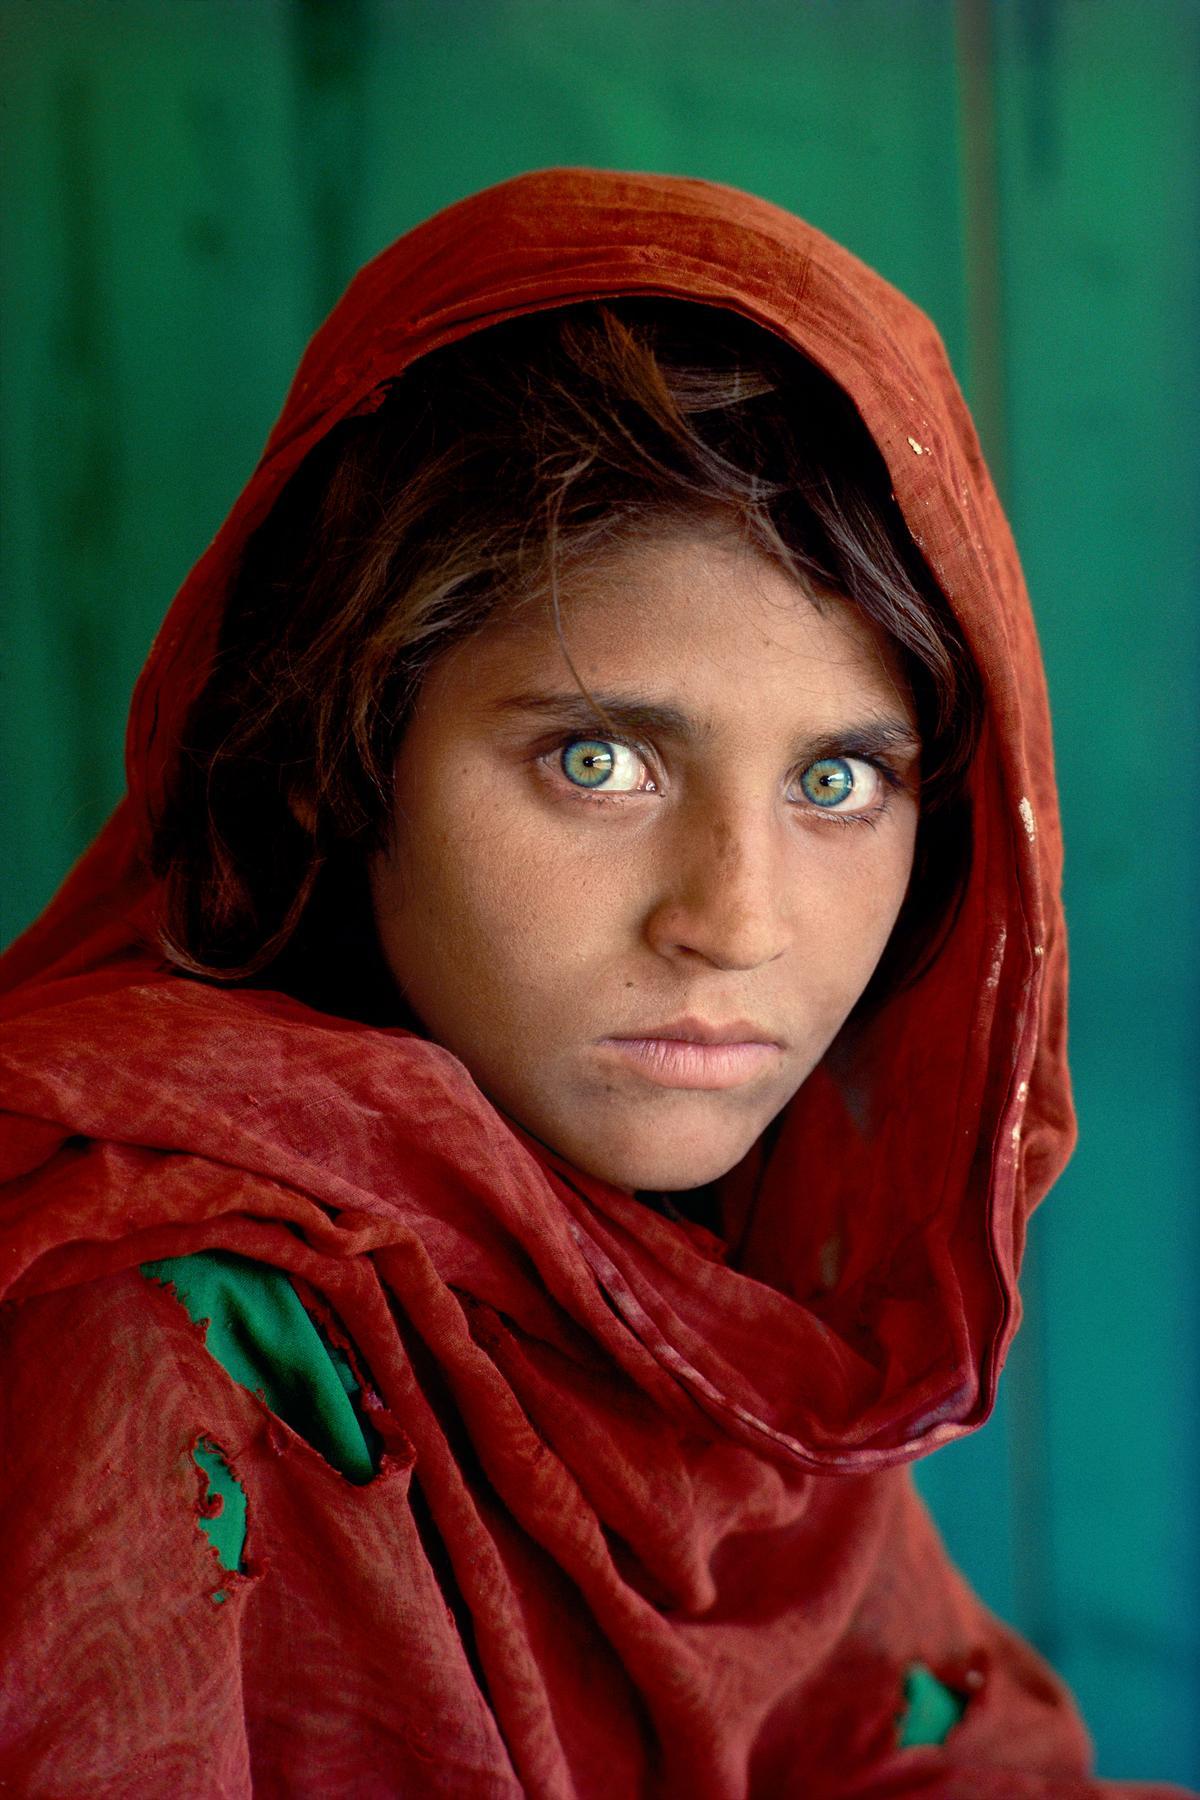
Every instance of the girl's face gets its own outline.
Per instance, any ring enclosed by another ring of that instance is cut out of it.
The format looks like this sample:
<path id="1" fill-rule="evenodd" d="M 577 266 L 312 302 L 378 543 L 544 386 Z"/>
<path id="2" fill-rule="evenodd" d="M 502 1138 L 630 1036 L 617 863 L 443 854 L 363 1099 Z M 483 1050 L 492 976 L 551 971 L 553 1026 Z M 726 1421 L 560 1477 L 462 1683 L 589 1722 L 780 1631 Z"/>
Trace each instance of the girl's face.
<path id="1" fill-rule="evenodd" d="M 734 1166 L 817 1064 L 864 989 L 889 937 L 910 877 L 917 820 L 918 742 L 914 710 L 894 650 L 852 606 L 829 598 L 820 611 L 785 572 L 724 531 L 677 532 L 621 547 L 561 592 L 563 639 L 580 678 L 605 711 L 606 725 L 580 693 L 550 620 L 501 621 L 445 655 L 428 674 L 398 759 L 392 842 L 372 863 L 372 900 L 384 954 L 407 1001 L 430 1036 L 455 1054 L 496 1106 L 577 1167 L 626 1189 L 678 1190 L 705 1184 Z"/>

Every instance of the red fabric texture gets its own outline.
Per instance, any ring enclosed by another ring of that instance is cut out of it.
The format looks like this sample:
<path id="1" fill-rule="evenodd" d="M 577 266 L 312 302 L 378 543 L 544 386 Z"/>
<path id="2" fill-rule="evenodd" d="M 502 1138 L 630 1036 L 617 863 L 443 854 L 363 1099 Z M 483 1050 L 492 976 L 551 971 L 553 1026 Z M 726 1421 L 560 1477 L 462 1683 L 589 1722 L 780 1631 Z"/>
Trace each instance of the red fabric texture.
<path id="1" fill-rule="evenodd" d="M 416 228 L 366 266 L 309 347 L 257 471 L 170 610 L 133 697 L 126 799 L 45 914 L 1 962 L 0 1277 L 4 1300 L 7 1589 L 0 1771 L 10 1791 L 53 1796 L 265 1794 L 624 1796 L 1070 1797 L 1180 1794 L 1165 1785 L 1091 1781 L 1088 1739 L 1065 1688 L 1035 1653 L 982 1607 L 950 1564 L 911 1483 L 910 1461 L 984 1422 L 1020 1313 L 1017 1280 L 1027 1219 L 1067 1160 L 1075 1132 L 1066 1064 L 1061 854 L 1046 695 L 1036 635 L 1011 539 L 936 332 L 920 312 L 850 254 L 769 203 L 705 181 L 552 169 L 474 195 Z M 886 460 L 904 518 L 963 626 L 987 684 L 987 726 L 971 780 L 977 851 L 964 907 L 938 964 L 803 1085 L 772 1148 L 729 1178 L 745 1224 L 735 1253 L 548 1157 L 496 1113 L 452 1055 L 419 1037 L 320 1015 L 273 991 L 223 991 L 177 976 L 144 943 L 155 900 L 140 854 L 187 707 L 203 681 L 239 550 L 314 442 L 429 350 L 510 316 L 573 301 L 636 293 L 693 299 L 741 312 L 811 357 L 850 394 Z M 386 1455 L 374 1482 L 354 1487 L 220 1369 L 172 1296 L 137 1275 L 138 1262 L 210 1248 L 242 1252 L 294 1273 L 332 1310 L 366 1370 Z M 194 1443 L 217 1443 L 249 1497 L 245 1569 L 225 1575 L 199 1529 Z M 939 1748 L 898 1749 L 904 1670 L 918 1660 L 968 1699 L 964 1717 Z"/>

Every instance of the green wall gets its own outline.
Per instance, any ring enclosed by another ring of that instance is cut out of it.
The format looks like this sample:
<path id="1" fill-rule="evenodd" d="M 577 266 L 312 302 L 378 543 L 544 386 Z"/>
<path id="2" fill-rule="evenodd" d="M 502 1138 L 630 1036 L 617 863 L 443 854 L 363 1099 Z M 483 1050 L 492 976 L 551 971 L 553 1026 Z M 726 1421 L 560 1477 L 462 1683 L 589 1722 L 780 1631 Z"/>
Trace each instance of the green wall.
<path id="1" fill-rule="evenodd" d="M 439 205 L 520 169 L 565 161 L 703 174 L 762 192 L 840 237 L 934 315 L 976 408 L 1023 550 L 1049 669 L 1067 836 L 1079 1153 L 1032 1229 L 1026 1316 L 990 1426 L 920 1466 L 919 1478 L 956 1556 L 991 1606 L 1040 1645 L 1079 1693 L 1106 1776 L 1200 1779 L 1198 1251 L 1197 1021 L 1200 1017 L 1198 620 L 1200 9 L 1192 0 L 742 0 L 158 0 L 8 0 L 0 7 L 6 144 L 0 188 L 5 296 L 0 360 L 4 599 L 0 723 L 5 839 L 0 937 L 12 937 L 44 902 L 120 792 L 122 720 L 131 684 L 169 597 L 216 527 L 255 459 L 304 341 L 361 260 Z"/>

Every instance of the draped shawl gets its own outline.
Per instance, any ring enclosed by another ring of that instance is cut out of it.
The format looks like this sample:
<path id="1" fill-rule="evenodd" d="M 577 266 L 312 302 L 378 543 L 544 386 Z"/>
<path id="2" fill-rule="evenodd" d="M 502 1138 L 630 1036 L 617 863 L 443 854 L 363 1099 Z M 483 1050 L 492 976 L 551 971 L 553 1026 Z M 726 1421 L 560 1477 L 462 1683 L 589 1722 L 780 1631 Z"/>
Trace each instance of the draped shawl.
<path id="1" fill-rule="evenodd" d="M 45 913 L 2 960 L 0 1267 L 6 1364 L 4 1538 L 9 1565 L 1 1769 L 13 1792 L 62 1795 L 300 1794 L 516 1796 L 1075 1796 L 1179 1791 L 1089 1780 L 1090 1745 L 1067 1691 L 1038 1655 L 981 1606 L 950 1562 L 912 1484 L 910 1462 L 984 1423 L 1020 1316 L 1017 1280 L 1028 1218 L 1072 1150 L 1059 831 L 1043 665 L 1013 543 L 936 331 L 916 308 L 842 247 L 765 201 L 705 181 L 571 169 L 530 173 L 465 199 L 412 230 L 363 268 L 309 346 L 257 469 L 169 611 L 133 696 L 125 798 Z M 155 899 L 143 852 L 187 712 L 210 667 L 224 603 L 244 545 L 312 446 L 430 351 L 515 315 L 621 294 L 675 297 L 733 310 L 813 359 L 849 396 L 884 458 L 906 526 L 958 619 L 984 679 L 987 716 L 969 784 L 975 852 L 962 910 L 934 968 L 875 1015 L 849 1057 L 827 1057 L 791 1101 L 771 1150 L 738 1173 L 739 1253 L 548 1156 L 496 1112 L 452 1054 L 421 1037 L 319 1013 L 276 991 L 206 986 L 170 970 L 147 937 Z M 224 1250 L 284 1270 L 355 1364 L 383 1453 L 373 1480 L 353 1484 L 217 1363 L 172 1293 L 138 1275 L 143 1262 Z M 246 1502 L 245 1556 L 224 1573 L 198 1523 L 197 1444 L 217 1445 Z M 958 1698 L 962 1716 L 939 1745 L 900 1744 L 905 1678 L 917 1666 Z"/>

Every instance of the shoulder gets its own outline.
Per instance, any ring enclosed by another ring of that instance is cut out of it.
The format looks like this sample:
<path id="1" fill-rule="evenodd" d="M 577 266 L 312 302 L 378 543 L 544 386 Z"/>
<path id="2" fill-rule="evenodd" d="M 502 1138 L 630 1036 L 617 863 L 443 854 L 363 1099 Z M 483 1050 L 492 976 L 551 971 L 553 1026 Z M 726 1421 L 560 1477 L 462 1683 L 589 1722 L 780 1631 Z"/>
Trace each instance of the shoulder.
<path id="1" fill-rule="evenodd" d="M 235 1623 L 221 1619 L 229 1574 L 198 1522 L 203 1509 L 215 1510 L 204 1471 L 192 1457 L 204 1417 L 231 1443 L 241 1399 L 209 1357 L 197 1333 L 168 1294 L 133 1270 L 6 1306 L 0 1330 L 4 1457 L 0 1504 L 10 1590 L 20 1599 L 5 1621 L 0 1657 L 7 1672 L 0 1707 L 0 1769 L 30 1794 L 194 1791 L 194 1751 L 230 1759 L 226 1791 L 235 1792 L 242 1718 L 236 1666 L 222 1645 Z M 155 1765 L 142 1768 L 141 1753 L 152 1744 Z"/>
<path id="2" fill-rule="evenodd" d="M 138 1400 L 136 1411 L 166 1422 L 203 1396 L 211 1400 L 223 1395 L 221 1372 L 206 1349 L 203 1335 L 168 1291 L 133 1268 L 4 1304 L 0 1312 L 0 1356 L 3 1360 L 2 1400 L 11 1444 L 33 1434 L 92 1450 L 128 1450 L 143 1442 L 145 1431 L 130 1432 L 131 1401 Z"/>

